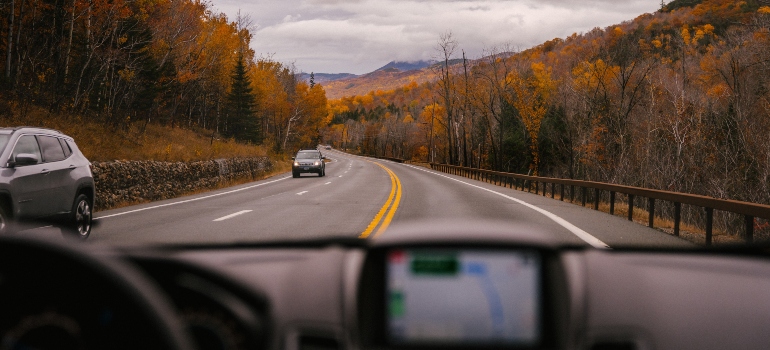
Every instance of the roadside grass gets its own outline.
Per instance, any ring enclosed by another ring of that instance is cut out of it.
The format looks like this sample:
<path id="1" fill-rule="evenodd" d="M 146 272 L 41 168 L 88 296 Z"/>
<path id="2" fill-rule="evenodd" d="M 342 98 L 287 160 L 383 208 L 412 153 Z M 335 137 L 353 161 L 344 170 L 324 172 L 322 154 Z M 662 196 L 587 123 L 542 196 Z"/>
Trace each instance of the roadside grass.
<path id="1" fill-rule="evenodd" d="M 80 149 L 89 160 L 94 161 L 129 160 L 190 161 L 224 158 L 268 156 L 272 159 L 275 155 L 268 151 L 268 147 L 260 145 L 250 145 L 236 142 L 231 139 L 224 139 L 208 130 L 175 128 L 150 123 L 146 125 L 142 122 L 135 122 L 119 128 L 107 126 L 102 123 L 80 116 L 52 114 L 40 109 L 34 109 L 22 116 L 15 114 L 3 118 L 1 126 L 30 126 L 56 129 L 74 138 Z"/>

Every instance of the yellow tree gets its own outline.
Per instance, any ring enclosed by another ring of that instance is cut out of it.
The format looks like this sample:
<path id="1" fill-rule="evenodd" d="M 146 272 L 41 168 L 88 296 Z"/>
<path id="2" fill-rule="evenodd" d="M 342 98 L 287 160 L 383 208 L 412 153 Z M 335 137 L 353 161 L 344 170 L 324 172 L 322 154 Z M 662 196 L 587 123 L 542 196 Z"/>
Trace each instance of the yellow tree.
<path id="1" fill-rule="evenodd" d="M 551 70 L 541 63 L 533 63 L 531 66 L 531 73 L 524 76 L 516 72 L 511 73 L 507 78 L 510 82 L 515 94 L 513 101 L 509 101 L 518 111 L 520 117 L 528 132 L 530 139 L 530 147 L 532 155 L 532 161 L 531 168 L 535 176 L 538 176 L 539 166 L 538 133 L 539 134 L 542 121 L 548 111 L 550 98 L 556 86 L 555 82 L 551 77 Z"/>
<path id="2" fill-rule="evenodd" d="M 428 157 L 427 161 L 431 162 L 435 162 L 435 150 L 437 141 L 442 140 L 442 132 L 446 123 L 446 112 L 445 108 L 434 101 L 433 103 L 426 105 L 420 115 L 420 123 L 427 126 L 426 128 L 426 138 L 428 141 Z M 444 147 L 443 142 L 439 142 L 443 145 L 439 149 Z"/>

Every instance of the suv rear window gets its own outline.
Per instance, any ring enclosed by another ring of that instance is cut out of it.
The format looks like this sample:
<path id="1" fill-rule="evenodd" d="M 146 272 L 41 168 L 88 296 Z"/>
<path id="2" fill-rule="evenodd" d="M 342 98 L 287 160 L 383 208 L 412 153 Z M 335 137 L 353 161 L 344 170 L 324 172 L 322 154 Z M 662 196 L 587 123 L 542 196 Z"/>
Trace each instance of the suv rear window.
<path id="1" fill-rule="evenodd" d="M 63 139 L 59 139 L 59 143 L 60 142 L 65 154 L 65 157 L 69 157 L 72 153 L 71 149 L 69 145 L 66 140 Z"/>
<path id="2" fill-rule="evenodd" d="M 53 137 L 49 136 L 37 136 L 39 142 L 42 149 L 43 157 L 45 162 L 54 162 L 64 160 L 66 157 L 58 138 Z"/>

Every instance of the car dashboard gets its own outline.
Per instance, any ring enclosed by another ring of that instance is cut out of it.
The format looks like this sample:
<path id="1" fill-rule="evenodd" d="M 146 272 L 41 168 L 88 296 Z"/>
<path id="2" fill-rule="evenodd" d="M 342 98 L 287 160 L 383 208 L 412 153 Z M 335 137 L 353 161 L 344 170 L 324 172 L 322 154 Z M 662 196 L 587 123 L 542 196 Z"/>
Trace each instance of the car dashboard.
<path id="1" fill-rule="evenodd" d="M 767 349 L 770 345 L 770 301 L 766 296 L 770 286 L 770 262 L 765 255 L 739 251 L 703 251 L 604 250 L 555 244 L 535 228 L 485 223 L 420 222 L 391 227 L 387 233 L 374 240 L 346 239 L 230 245 L 131 247 L 73 246 L 18 237 L 1 237 L 0 249 L 0 347 L 51 349 L 129 348 L 188 349 L 640 349 Z"/>

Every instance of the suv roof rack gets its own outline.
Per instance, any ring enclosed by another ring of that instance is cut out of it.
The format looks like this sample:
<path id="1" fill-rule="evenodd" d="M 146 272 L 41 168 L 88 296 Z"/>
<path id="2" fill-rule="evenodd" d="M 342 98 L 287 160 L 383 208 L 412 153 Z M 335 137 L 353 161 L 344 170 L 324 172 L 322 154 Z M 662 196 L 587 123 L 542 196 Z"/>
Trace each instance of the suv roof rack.
<path id="1" fill-rule="evenodd" d="M 18 126 L 14 127 L 6 127 L 1 129 L 4 129 L 11 130 L 14 132 L 23 129 L 28 129 L 43 130 L 60 134 L 64 134 L 62 132 L 56 129 L 48 128 L 44 127 L 26 126 Z"/>

